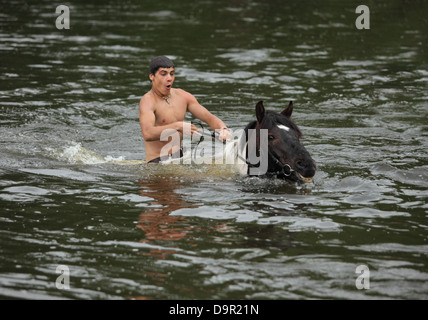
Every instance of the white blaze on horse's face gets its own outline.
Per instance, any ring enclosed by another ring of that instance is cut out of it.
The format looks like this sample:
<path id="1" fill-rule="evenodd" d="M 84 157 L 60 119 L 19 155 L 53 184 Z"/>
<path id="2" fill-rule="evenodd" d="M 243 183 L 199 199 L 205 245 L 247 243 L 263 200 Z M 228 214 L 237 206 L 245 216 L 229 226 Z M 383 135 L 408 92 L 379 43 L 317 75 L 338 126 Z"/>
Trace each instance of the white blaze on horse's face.
<path id="1" fill-rule="evenodd" d="M 290 128 L 284 125 L 281 124 L 277 126 L 279 129 L 284 130 L 288 132 L 290 131 Z"/>

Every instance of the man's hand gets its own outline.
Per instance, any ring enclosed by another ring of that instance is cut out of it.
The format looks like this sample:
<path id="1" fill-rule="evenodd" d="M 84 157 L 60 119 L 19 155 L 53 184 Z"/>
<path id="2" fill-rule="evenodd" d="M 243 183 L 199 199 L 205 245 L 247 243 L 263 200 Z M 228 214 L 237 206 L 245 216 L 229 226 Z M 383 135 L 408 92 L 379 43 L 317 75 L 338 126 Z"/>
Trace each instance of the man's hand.
<path id="1" fill-rule="evenodd" d="M 182 121 L 178 121 L 177 123 L 178 127 L 178 131 L 179 131 L 185 135 L 189 135 L 193 136 L 195 134 L 199 136 L 201 136 L 200 129 L 191 123 Z"/>
<path id="2" fill-rule="evenodd" d="M 217 130 L 216 129 L 217 133 L 218 131 L 219 137 L 218 139 L 223 142 L 225 142 L 231 139 L 232 137 L 232 135 L 229 129 L 227 128 L 222 128 Z"/>

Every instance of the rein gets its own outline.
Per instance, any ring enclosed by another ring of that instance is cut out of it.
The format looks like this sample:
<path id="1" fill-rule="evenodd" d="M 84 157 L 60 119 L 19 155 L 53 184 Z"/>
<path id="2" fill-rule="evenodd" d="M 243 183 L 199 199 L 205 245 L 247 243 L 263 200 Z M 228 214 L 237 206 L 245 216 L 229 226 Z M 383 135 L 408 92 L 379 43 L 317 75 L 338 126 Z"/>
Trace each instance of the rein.
<path id="1" fill-rule="evenodd" d="M 210 134 L 205 132 L 203 124 L 199 121 L 192 121 L 192 124 L 199 125 L 201 128 L 201 132 L 199 132 L 200 136 L 199 140 L 196 144 L 195 148 L 194 149 L 193 159 L 195 159 L 197 150 L 201 142 L 202 142 L 205 140 L 205 136 L 209 137 L 213 140 L 216 140 L 221 141 L 218 139 L 219 133 L 215 131 L 214 131 Z M 227 141 L 222 141 L 223 144 L 227 143 L 225 142 Z"/>

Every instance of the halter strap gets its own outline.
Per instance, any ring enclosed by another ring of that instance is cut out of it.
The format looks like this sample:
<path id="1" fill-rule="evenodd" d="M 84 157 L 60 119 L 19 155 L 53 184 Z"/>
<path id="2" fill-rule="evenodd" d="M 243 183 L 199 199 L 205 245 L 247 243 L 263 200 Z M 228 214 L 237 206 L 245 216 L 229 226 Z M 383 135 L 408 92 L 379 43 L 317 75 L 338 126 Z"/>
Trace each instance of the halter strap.
<path id="1" fill-rule="evenodd" d="M 293 170 L 289 164 L 282 164 L 280 160 L 270 151 L 268 149 L 268 157 L 269 155 L 277 166 L 281 167 L 281 170 L 279 171 L 271 172 L 267 172 L 266 175 L 270 175 L 275 176 L 273 175 L 283 174 L 287 177 L 291 175 L 295 170 Z M 245 162 L 249 167 L 255 167 L 255 165 L 251 163 L 246 159 L 245 159 L 238 154 L 238 158 L 239 158 Z M 285 170 L 287 168 L 288 168 L 288 172 L 287 174 Z"/>
<path id="2" fill-rule="evenodd" d="M 268 149 L 268 154 L 272 159 L 275 163 L 277 165 L 281 167 L 281 170 L 279 171 L 273 172 L 269 172 L 266 174 L 273 175 L 283 174 L 287 177 L 291 175 L 294 170 L 293 170 L 289 164 L 282 164 L 280 160 L 270 151 Z M 285 168 L 287 168 L 288 166 L 288 173 L 285 172 Z"/>

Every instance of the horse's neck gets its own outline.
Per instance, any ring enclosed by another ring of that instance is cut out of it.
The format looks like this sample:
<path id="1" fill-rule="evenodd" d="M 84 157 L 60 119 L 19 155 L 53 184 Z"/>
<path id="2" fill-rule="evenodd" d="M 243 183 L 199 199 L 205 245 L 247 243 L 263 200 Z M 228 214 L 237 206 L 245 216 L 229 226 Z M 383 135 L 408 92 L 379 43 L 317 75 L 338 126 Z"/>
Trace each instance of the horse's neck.
<path id="1" fill-rule="evenodd" d="M 236 168 L 240 175 L 246 176 L 247 172 L 246 151 L 247 142 L 246 139 L 246 135 L 244 130 L 239 138 L 229 142 L 225 145 L 224 152 L 224 164 L 233 164 Z"/>

